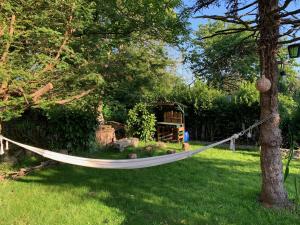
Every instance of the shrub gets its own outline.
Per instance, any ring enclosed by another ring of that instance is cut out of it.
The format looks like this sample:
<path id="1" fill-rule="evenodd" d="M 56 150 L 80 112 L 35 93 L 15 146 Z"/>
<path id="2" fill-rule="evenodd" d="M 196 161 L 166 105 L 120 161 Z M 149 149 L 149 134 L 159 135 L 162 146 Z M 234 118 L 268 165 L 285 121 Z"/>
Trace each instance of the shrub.
<path id="1" fill-rule="evenodd" d="M 84 108 L 57 106 L 46 111 L 39 109 L 34 109 L 28 110 L 20 117 L 4 123 L 4 128 L 3 130 L 4 134 L 13 139 L 36 146 L 53 150 L 66 149 L 73 151 L 88 151 L 92 146 L 95 139 L 95 131 L 98 125 L 96 113 L 92 110 L 87 108 L 83 109 Z"/>
<path id="2" fill-rule="evenodd" d="M 149 141 L 153 139 L 154 134 L 156 130 L 155 127 L 156 119 L 154 114 L 149 112 L 149 111 L 146 105 L 142 103 L 139 103 L 135 105 L 133 109 L 129 110 L 127 122 L 127 128 L 128 134 L 132 136 L 137 137 L 144 141 Z"/>
<path id="3" fill-rule="evenodd" d="M 97 120 L 97 114 L 93 110 L 86 108 L 85 110 L 81 108 L 73 107 L 62 107 L 58 106 L 52 108 L 48 113 L 49 132 L 52 134 L 52 141 L 51 145 L 57 149 L 61 148 L 68 149 L 72 150 L 85 151 L 89 149 L 93 143 L 95 139 L 95 131 L 98 125 Z"/>
<path id="4" fill-rule="evenodd" d="M 126 105 L 121 103 L 122 102 L 116 101 L 111 100 L 103 103 L 103 115 L 106 121 L 117 121 L 121 123 L 122 123 L 126 122 L 127 112 Z"/>
<path id="5" fill-rule="evenodd" d="M 192 140 L 197 140 L 212 141 L 221 139 L 229 136 L 254 123 L 259 117 L 259 94 L 255 88 L 254 83 L 242 82 L 239 90 L 233 91 L 230 94 L 212 87 L 201 81 L 196 81 L 194 85 L 184 92 L 183 91 L 184 96 L 181 96 L 180 102 L 187 106 L 185 113 L 186 114 L 185 121 L 185 126 L 189 133 Z M 244 141 L 246 144 L 255 143 L 259 131 L 255 128 L 255 134 L 252 139 L 239 139 L 239 141 Z"/>

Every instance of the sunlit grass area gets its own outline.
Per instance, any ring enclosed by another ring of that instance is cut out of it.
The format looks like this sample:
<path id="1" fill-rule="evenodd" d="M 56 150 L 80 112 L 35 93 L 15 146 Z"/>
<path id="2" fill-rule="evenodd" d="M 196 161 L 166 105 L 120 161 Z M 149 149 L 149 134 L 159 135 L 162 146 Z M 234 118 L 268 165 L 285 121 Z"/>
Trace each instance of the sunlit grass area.
<path id="1" fill-rule="evenodd" d="M 260 185 L 259 155 L 257 152 L 232 151 L 217 149 L 211 149 L 185 160 L 170 164 L 151 168 L 132 170 L 108 170 L 94 169 L 65 165 L 60 165 L 32 173 L 16 181 L 6 180 L 0 183 L 0 224 L 28 224 L 32 225 L 57 224 L 80 224 L 85 225 L 89 224 L 132 225 L 184 224 L 191 225 L 212 224 L 210 225 L 256 224 L 299 224 L 299 211 L 282 211 L 265 209 L 257 202 Z M 291 165 L 291 173 L 286 183 L 291 199 L 295 197 L 294 177 L 299 177 L 300 169 L 300 162 L 293 161 Z M 130 152 L 136 152 L 142 157 L 142 147 L 138 149 L 128 149 L 122 153 L 108 151 L 91 155 L 103 158 L 124 158 Z M 180 149 L 180 144 L 169 144 L 165 150 L 169 148 Z M 156 154 L 162 154 L 162 150 L 157 150 Z M 200 145 L 192 145 L 193 150 Z"/>

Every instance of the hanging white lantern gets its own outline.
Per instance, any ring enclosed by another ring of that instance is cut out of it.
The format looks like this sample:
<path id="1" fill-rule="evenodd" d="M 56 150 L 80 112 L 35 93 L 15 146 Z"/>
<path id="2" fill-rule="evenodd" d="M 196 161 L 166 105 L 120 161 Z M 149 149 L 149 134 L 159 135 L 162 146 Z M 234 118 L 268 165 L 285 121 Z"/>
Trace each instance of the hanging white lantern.
<path id="1" fill-rule="evenodd" d="M 271 87 L 271 83 L 269 79 L 264 76 L 266 75 L 262 75 L 262 77 L 261 78 L 257 80 L 256 85 L 257 90 L 261 92 L 262 93 L 269 91 Z"/>
<path id="2" fill-rule="evenodd" d="M 252 136 L 251 129 L 247 134 L 247 138 L 252 138 Z"/>

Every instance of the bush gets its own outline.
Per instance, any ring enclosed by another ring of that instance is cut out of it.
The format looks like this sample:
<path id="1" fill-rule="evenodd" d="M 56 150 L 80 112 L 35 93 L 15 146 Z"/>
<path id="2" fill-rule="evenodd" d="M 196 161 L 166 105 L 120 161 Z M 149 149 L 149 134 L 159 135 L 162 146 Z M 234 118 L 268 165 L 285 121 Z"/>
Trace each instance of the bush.
<path id="1" fill-rule="evenodd" d="M 156 119 L 154 114 L 149 112 L 149 111 L 146 105 L 142 103 L 139 103 L 135 105 L 133 109 L 129 110 L 127 122 L 127 130 L 129 135 L 134 137 L 138 137 L 140 139 L 144 141 L 149 141 L 153 139 L 154 134 L 156 130 L 155 127 Z"/>
<path id="2" fill-rule="evenodd" d="M 89 150 L 95 141 L 95 131 L 98 125 L 96 113 L 92 110 L 87 108 L 58 106 L 56 106 L 46 111 L 39 109 L 33 109 L 25 111 L 21 117 L 12 120 L 5 123 L 3 128 L 4 135 L 21 142 L 24 142 L 36 146 L 53 150 L 66 149 L 73 151 Z"/>
<path id="3" fill-rule="evenodd" d="M 60 148 L 73 150 L 84 151 L 88 150 L 95 141 L 95 131 L 98 125 L 96 112 L 90 109 L 83 110 L 82 108 L 72 107 L 63 107 L 58 106 L 53 108 L 48 112 L 49 130 L 53 137 L 51 145 L 58 150 Z"/>
<path id="4" fill-rule="evenodd" d="M 186 114 L 185 121 L 186 128 L 190 134 L 191 140 L 213 141 L 222 139 L 227 137 L 254 123 L 255 121 L 259 119 L 259 94 L 253 83 L 245 82 L 241 84 L 240 89 L 230 93 L 231 95 L 225 92 L 212 87 L 201 81 L 196 81 L 194 85 L 184 92 L 182 92 L 184 96 L 181 95 L 180 102 L 187 106 L 185 113 Z M 246 144 L 254 144 L 257 139 L 258 131 L 256 128 L 252 139 L 238 139 Z"/>
<path id="5" fill-rule="evenodd" d="M 103 107 L 103 114 L 105 121 L 116 121 L 121 123 L 125 123 L 126 122 L 127 114 L 128 113 L 126 107 L 126 105 L 118 101 L 114 101 L 112 100 L 110 101 L 104 102 Z"/>

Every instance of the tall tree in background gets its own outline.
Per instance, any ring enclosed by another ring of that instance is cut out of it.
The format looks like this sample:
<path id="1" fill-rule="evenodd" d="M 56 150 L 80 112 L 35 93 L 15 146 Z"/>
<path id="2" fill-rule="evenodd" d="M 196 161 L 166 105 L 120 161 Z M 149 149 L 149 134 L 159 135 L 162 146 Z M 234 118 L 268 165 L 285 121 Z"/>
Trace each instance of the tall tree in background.
<path id="1" fill-rule="evenodd" d="M 261 158 L 262 184 L 260 199 L 265 206 L 272 207 L 285 207 L 290 204 L 288 198 L 283 182 L 283 172 L 280 149 L 282 139 L 279 127 L 280 118 L 278 112 L 278 91 L 277 87 L 278 81 L 278 67 L 277 58 L 278 50 L 280 45 L 294 42 L 300 39 L 295 37 L 300 28 L 299 9 L 294 9 L 288 10 L 294 2 L 299 4 L 299 1 L 287 0 L 282 1 L 276 0 L 259 0 L 248 2 L 236 0 L 220 1 L 222 0 L 199 0 L 195 2 L 194 11 L 199 12 L 211 6 L 219 6 L 223 4 L 227 5 L 228 12 L 224 15 L 201 15 L 196 17 L 199 18 L 211 19 L 239 25 L 240 27 L 227 28 L 216 31 L 214 36 L 232 34 L 242 32 L 250 32 L 249 38 L 254 37 L 257 41 L 260 63 L 261 74 L 271 81 L 271 89 L 260 96 L 261 114 L 261 120 L 272 114 L 277 115 L 262 125 L 260 129 Z"/>
<path id="2" fill-rule="evenodd" d="M 193 48 L 189 56 L 189 60 L 191 61 L 191 67 L 196 77 L 205 81 L 210 85 L 219 88 L 228 92 L 232 92 L 239 88 L 239 87 L 243 81 L 248 81 L 252 82 L 257 76 L 259 68 L 258 56 L 256 52 L 255 38 L 247 38 L 250 32 L 237 33 L 226 35 L 221 35 L 213 36 L 217 30 L 228 28 L 237 28 L 241 26 L 226 23 L 221 21 L 210 22 L 208 23 L 204 25 L 200 24 L 196 33 L 196 37 L 193 43 Z M 211 38 L 201 38 L 211 36 Z M 246 43 L 245 38 L 248 39 Z"/>
<path id="3" fill-rule="evenodd" d="M 104 89 L 105 95 L 103 98 L 104 104 L 104 115 L 106 120 L 114 120 L 120 122 L 125 122 L 128 110 L 132 108 L 136 104 L 140 102 L 154 102 L 161 98 L 170 96 L 174 85 L 181 80 L 168 70 L 174 67 L 174 63 L 173 60 L 169 59 L 165 48 L 165 43 L 161 41 L 148 39 L 148 35 L 143 38 L 139 37 L 137 40 L 133 39 L 128 43 L 124 43 L 118 47 L 106 62 L 107 68 L 103 68 L 102 74 L 105 81 Z"/>

